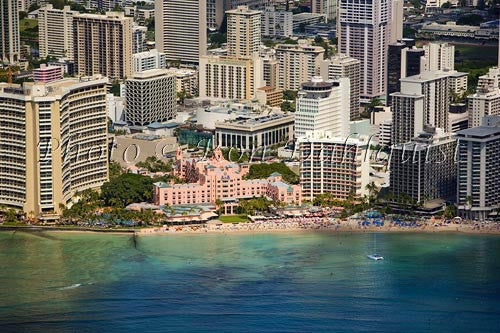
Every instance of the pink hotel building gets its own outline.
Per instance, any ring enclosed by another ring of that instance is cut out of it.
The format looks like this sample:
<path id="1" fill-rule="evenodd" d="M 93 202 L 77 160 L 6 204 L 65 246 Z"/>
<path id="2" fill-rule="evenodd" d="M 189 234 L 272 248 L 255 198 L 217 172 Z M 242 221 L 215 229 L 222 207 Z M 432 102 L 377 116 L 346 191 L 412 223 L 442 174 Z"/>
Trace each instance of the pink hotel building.
<path id="1" fill-rule="evenodd" d="M 243 178 L 249 171 L 249 165 L 242 165 L 225 160 L 220 149 L 216 148 L 212 158 L 203 160 L 184 160 L 180 148 L 177 152 L 176 159 L 176 175 L 182 178 L 197 181 L 185 184 L 169 184 L 162 182 L 154 183 L 154 201 L 156 205 L 170 205 L 191 204 L 210 203 L 215 204 L 218 198 L 224 203 L 224 211 L 229 214 L 234 213 L 234 208 L 238 206 L 238 200 L 255 197 L 266 196 L 273 200 L 298 205 L 302 204 L 302 193 L 300 185 L 290 185 L 284 182 L 281 175 L 276 173 L 265 179 L 244 180 Z"/>

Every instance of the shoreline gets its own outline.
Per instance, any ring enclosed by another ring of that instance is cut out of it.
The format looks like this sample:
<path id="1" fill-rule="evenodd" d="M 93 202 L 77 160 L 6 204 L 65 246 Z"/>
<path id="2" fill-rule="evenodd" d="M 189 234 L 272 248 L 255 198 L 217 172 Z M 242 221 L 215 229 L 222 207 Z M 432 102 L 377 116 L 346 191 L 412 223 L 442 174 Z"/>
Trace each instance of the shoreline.
<path id="1" fill-rule="evenodd" d="M 97 228 L 75 227 L 48 226 L 23 225 L 13 226 L 6 226 L 0 225 L 0 231 L 31 231 L 38 232 L 42 231 L 59 232 L 79 232 L 110 233 L 115 233 L 124 234 L 137 233 L 137 230 L 133 229 L 103 229 Z"/>
<path id="2" fill-rule="evenodd" d="M 296 232 L 320 232 L 343 233 L 371 233 L 375 232 L 382 233 L 456 233 L 486 235 L 500 235 L 500 228 L 495 229 L 486 227 L 478 228 L 473 225 L 463 224 L 449 224 L 436 226 L 432 225 L 424 225 L 417 227 L 406 227 L 389 224 L 384 226 L 360 226 L 356 223 L 349 222 L 341 223 L 325 223 L 300 225 L 296 223 L 284 223 L 286 224 L 263 222 L 265 223 L 240 223 L 236 224 L 222 223 L 223 224 L 190 225 L 175 227 L 159 227 L 145 228 L 137 231 L 137 235 L 143 236 L 152 235 L 173 235 L 186 234 L 190 235 L 199 234 L 246 234 L 269 233 Z"/>
<path id="3" fill-rule="evenodd" d="M 486 235 L 500 235 L 500 229 L 484 228 L 475 228 L 474 225 L 462 224 L 451 224 L 435 226 L 433 225 L 423 225 L 419 227 L 404 227 L 391 225 L 381 226 L 359 226 L 351 222 L 322 225 L 318 224 L 301 225 L 288 223 L 284 224 L 274 223 L 256 223 L 248 222 L 235 224 L 229 223 L 192 225 L 161 227 L 152 227 L 137 229 L 107 229 L 76 227 L 44 226 L 0 226 L 0 231 L 51 232 L 101 233 L 112 234 L 134 234 L 138 236 L 163 235 L 185 235 L 208 234 L 237 234 L 244 235 L 270 233 L 320 232 L 339 233 L 452 233 Z"/>

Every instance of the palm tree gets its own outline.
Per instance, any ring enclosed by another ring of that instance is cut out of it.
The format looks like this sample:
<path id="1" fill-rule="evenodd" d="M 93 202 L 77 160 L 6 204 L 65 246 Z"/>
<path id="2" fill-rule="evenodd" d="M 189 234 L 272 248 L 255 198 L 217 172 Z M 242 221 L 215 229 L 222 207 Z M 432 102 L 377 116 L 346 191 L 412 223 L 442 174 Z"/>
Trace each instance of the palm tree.
<path id="1" fill-rule="evenodd" d="M 466 201 L 467 209 L 469 210 L 468 219 L 471 219 L 472 213 L 472 209 L 473 201 L 472 196 L 468 195 L 466 198 L 465 203 Z"/>
<path id="2" fill-rule="evenodd" d="M 374 182 L 372 181 L 366 185 L 366 188 L 369 192 L 369 203 L 370 205 L 374 202 L 377 197 L 378 191 L 378 189 Z"/>

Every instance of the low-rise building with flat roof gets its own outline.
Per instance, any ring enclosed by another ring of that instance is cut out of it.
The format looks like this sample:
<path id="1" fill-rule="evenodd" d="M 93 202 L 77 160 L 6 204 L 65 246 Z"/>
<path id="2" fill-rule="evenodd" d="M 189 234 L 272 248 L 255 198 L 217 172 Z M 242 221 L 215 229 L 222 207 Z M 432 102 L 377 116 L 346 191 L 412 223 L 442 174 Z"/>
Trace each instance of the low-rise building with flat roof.
<path id="1" fill-rule="evenodd" d="M 294 135 L 294 116 L 289 114 L 274 114 L 265 115 L 257 115 L 239 116 L 234 119 L 215 123 L 215 146 L 226 147 L 237 147 L 243 150 L 250 151 L 257 148 L 268 147 L 281 143 L 285 143 L 292 140 Z"/>

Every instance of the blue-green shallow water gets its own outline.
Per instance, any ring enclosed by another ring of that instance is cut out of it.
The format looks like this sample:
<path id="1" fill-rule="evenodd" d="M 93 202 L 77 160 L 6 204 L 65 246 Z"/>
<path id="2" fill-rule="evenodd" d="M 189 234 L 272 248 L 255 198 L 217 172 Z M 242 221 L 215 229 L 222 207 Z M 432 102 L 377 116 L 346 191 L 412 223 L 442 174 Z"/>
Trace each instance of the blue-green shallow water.
<path id="1" fill-rule="evenodd" d="M 377 252 L 385 256 L 386 260 L 377 262 L 366 259 L 366 254 L 373 252 L 373 234 L 287 233 L 245 235 L 228 234 L 156 236 L 138 237 L 137 250 L 130 236 L 101 234 L 0 232 L 0 331 L 60 331 L 93 332 L 129 331 L 154 332 L 176 331 L 235 332 L 240 331 L 289 332 L 489 332 L 500 331 L 500 237 L 450 234 L 377 234 Z"/>

